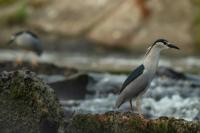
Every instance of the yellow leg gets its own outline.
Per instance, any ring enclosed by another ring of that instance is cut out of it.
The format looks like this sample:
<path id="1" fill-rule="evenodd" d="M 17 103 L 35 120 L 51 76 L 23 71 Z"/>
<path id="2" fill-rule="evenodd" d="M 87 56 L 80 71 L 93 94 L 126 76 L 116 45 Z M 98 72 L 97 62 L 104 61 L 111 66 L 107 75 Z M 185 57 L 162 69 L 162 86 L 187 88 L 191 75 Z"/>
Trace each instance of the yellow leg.
<path id="1" fill-rule="evenodd" d="M 16 64 L 18 65 L 22 64 L 22 57 L 19 55 L 17 55 L 17 57 L 15 61 Z"/>
<path id="2" fill-rule="evenodd" d="M 139 114 L 140 116 L 141 114 L 141 108 L 140 97 L 139 95 L 136 99 L 136 105 L 137 111 Z"/>
<path id="3" fill-rule="evenodd" d="M 31 60 L 31 63 L 33 67 L 34 67 L 38 66 L 37 56 L 36 58 L 35 54 Z"/>

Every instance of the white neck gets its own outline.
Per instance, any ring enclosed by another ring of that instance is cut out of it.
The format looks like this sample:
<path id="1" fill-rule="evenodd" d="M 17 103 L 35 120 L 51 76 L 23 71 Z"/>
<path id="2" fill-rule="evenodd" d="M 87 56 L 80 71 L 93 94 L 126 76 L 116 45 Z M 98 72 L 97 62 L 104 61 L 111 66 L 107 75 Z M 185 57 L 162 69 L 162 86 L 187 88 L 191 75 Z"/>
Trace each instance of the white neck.
<path id="1" fill-rule="evenodd" d="M 148 55 L 146 55 L 143 63 L 146 70 L 150 72 L 155 73 L 158 66 L 159 61 L 160 53 L 161 50 L 157 48 L 152 48 L 150 52 L 149 51 Z"/>

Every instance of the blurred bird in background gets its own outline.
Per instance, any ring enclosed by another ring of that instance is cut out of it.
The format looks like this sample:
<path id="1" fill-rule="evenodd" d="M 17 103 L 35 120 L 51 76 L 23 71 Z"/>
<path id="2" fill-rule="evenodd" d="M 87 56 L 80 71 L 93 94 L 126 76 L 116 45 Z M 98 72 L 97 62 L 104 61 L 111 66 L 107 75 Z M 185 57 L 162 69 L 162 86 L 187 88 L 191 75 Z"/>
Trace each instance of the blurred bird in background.
<path id="1" fill-rule="evenodd" d="M 12 43 L 12 46 L 16 49 L 20 49 L 26 51 L 32 52 L 36 54 L 37 56 L 34 56 L 32 60 L 31 58 L 31 62 L 33 66 L 37 66 L 38 64 L 37 59 L 39 55 L 40 57 L 41 56 L 43 52 L 43 48 L 42 43 L 37 35 L 30 31 L 22 31 L 18 32 L 12 35 L 10 39 L 7 44 L 11 45 Z M 19 55 L 16 59 L 16 63 L 19 64 L 21 64 L 22 60 L 22 57 L 20 56 Z"/>

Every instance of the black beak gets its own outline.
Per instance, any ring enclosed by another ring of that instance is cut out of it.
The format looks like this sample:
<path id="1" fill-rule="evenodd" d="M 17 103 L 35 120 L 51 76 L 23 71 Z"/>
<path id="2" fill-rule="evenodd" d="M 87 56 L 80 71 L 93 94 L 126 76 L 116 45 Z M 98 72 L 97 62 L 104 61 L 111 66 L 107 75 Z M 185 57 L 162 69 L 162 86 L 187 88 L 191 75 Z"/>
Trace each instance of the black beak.
<path id="1" fill-rule="evenodd" d="M 173 44 L 168 44 L 166 45 L 170 48 L 173 48 L 179 50 L 179 48 Z"/>

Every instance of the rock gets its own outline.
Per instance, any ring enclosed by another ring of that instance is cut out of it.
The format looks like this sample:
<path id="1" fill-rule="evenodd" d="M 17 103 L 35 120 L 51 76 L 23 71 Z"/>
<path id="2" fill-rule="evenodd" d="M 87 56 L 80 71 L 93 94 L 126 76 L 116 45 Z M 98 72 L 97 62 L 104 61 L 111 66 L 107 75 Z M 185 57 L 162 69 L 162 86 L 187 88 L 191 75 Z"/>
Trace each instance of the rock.
<path id="1" fill-rule="evenodd" d="M 81 35 L 88 31 L 89 30 L 94 26 L 99 23 L 100 20 L 104 20 L 102 19 L 107 16 L 108 12 L 112 11 L 112 9 L 118 7 L 122 1 L 122 0 L 87 0 L 83 3 L 82 0 L 74 0 L 72 3 L 71 0 L 61 0 L 58 2 L 55 0 L 53 0 L 46 2 L 40 6 L 35 7 L 36 3 L 38 3 L 38 0 L 33 0 L 30 4 L 32 8 L 30 15 L 30 19 L 28 21 L 29 24 L 35 27 L 39 28 L 44 31 L 55 34 L 56 33 L 71 36 L 76 36 Z"/>
<path id="2" fill-rule="evenodd" d="M 156 72 L 157 76 L 165 76 L 169 78 L 174 79 L 186 80 L 186 75 L 184 73 L 178 72 L 172 69 L 167 67 L 162 66 L 158 68 Z"/>
<path id="3" fill-rule="evenodd" d="M 132 50 L 135 52 L 139 53 L 143 52 L 143 48 L 145 48 L 157 38 L 165 38 L 178 44 L 181 49 L 185 49 L 185 52 L 182 54 L 194 52 L 198 42 L 198 9 L 192 0 L 176 0 L 178 1 L 164 0 L 160 1 L 156 0 L 88 0 L 84 2 L 80 0 L 61 0 L 58 2 L 54 0 L 49 1 L 45 0 L 33 0 L 30 2 L 14 2 L 17 4 L 11 4 L 7 6 L 3 6 L 0 15 L 1 21 L 0 19 L 2 33 L 0 33 L 0 44 L 4 44 L 9 38 L 12 33 L 20 29 L 28 29 L 37 33 L 41 38 L 44 43 L 44 48 L 53 50 L 57 49 L 68 48 L 71 42 L 78 44 L 78 46 L 96 48 L 95 44 L 117 48 L 123 48 L 127 50 Z M 12 24 L 12 29 L 8 24 Z M 6 45 L 0 46 L 6 48 Z M 175 28 L 177 32 L 173 32 Z M 4 23 L 8 25 L 6 27 Z M 194 23 L 195 19 L 197 22 Z M 2 20 L 3 24 L 1 24 Z"/>
<path id="4" fill-rule="evenodd" d="M 113 47 L 132 48 L 136 51 L 140 50 L 145 47 L 151 42 L 158 38 L 165 38 L 178 43 L 181 48 L 187 48 L 187 51 L 195 50 L 189 44 L 194 44 L 195 36 L 193 36 L 195 27 L 194 22 L 195 16 L 194 18 L 195 9 L 193 3 L 189 0 L 179 0 L 175 1 L 167 0 L 158 1 L 150 0 L 147 1 L 143 0 L 87 0 L 84 3 L 80 0 L 74 0 L 72 3 L 71 0 L 61 0 L 59 3 L 55 0 L 40 2 L 37 0 L 33 0 L 30 5 L 29 17 L 27 21 L 27 24 L 34 28 L 47 33 L 58 35 L 59 41 L 61 36 L 72 38 L 74 37 L 79 38 L 83 37 L 94 43 Z M 173 32 L 175 28 L 177 32 Z M 34 6 L 39 5 L 41 6 Z"/>
<path id="5" fill-rule="evenodd" d="M 137 114 L 132 113 L 128 112 L 124 113 L 114 112 L 108 112 L 110 113 L 90 115 L 92 114 L 84 115 L 77 115 L 73 117 L 70 121 L 69 120 L 65 129 L 65 133 L 83 133 L 81 132 L 88 133 L 135 133 L 133 132 L 142 133 L 164 133 L 162 132 L 169 133 L 192 133 L 196 132 L 196 133 L 200 131 L 200 122 L 198 121 L 186 121 L 182 119 L 178 119 L 165 117 L 161 117 L 157 119 L 151 120 L 142 118 Z"/>
<path id="6" fill-rule="evenodd" d="M 79 71 L 77 70 L 72 68 L 64 67 L 60 67 L 55 65 L 51 63 L 40 63 L 36 66 L 33 67 L 29 62 L 24 62 L 20 65 L 16 65 L 15 62 L 9 61 L 3 61 L 1 62 L 0 63 L 0 72 L 5 71 L 9 71 L 18 70 L 24 68 L 22 69 L 27 69 L 35 72 L 39 74 L 52 75 L 65 75 L 67 77 L 77 73 Z"/>
<path id="7" fill-rule="evenodd" d="M 0 132 L 3 133 L 14 133 L 12 132 L 19 133 L 54 133 L 61 132 L 63 125 L 63 116 L 64 114 L 60 104 L 56 96 L 54 91 L 47 85 L 42 81 L 35 76 L 35 74 L 29 71 L 25 71 L 19 70 L 20 71 L 6 72 L 0 72 L 0 111 L 1 109 L 0 118 Z"/>
<path id="8" fill-rule="evenodd" d="M 66 100 L 75 99 L 77 100 L 84 99 L 88 91 L 87 92 L 88 79 L 88 75 L 86 74 L 77 74 L 79 75 L 74 75 L 74 76 L 65 80 L 56 82 L 55 83 L 51 83 L 49 84 L 55 91 L 57 95 L 60 100 Z"/>

